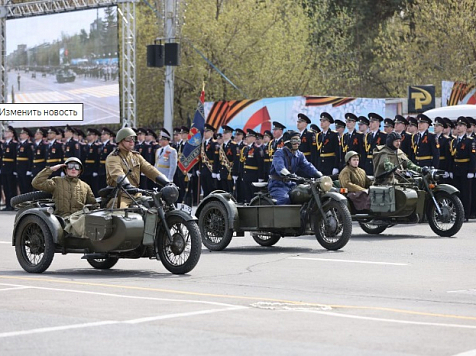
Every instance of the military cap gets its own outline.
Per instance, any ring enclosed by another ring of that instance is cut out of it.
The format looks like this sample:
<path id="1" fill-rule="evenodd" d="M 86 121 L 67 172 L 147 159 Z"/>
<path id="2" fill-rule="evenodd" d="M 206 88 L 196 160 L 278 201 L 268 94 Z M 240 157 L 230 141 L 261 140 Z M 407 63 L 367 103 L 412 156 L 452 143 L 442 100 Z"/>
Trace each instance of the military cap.
<path id="1" fill-rule="evenodd" d="M 272 122 L 273 126 L 273 130 L 277 130 L 276 129 L 280 130 L 284 130 L 286 127 L 282 124 L 276 121 L 274 121 Z"/>
<path id="2" fill-rule="evenodd" d="M 216 136 L 217 139 L 219 139 L 223 138 L 223 134 L 221 133 L 217 133 Z"/>
<path id="3" fill-rule="evenodd" d="M 62 128 L 58 128 L 59 133 L 58 134 L 62 135 L 63 138 L 64 136 L 64 130 Z"/>
<path id="4" fill-rule="evenodd" d="M 74 130 L 71 126 L 67 125 L 66 126 L 64 130 L 64 132 L 69 131 L 74 133 Z"/>
<path id="5" fill-rule="evenodd" d="M 46 137 L 48 133 L 48 130 L 45 128 L 38 128 L 36 131 L 36 133 L 39 133 L 43 135 L 43 137 Z"/>
<path id="6" fill-rule="evenodd" d="M 265 136 L 269 136 L 267 137 L 273 138 L 273 135 L 271 131 L 269 130 L 265 130 L 263 135 Z"/>
<path id="7" fill-rule="evenodd" d="M 235 130 L 229 126 L 225 125 L 223 125 L 222 128 L 224 133 L 231 133 Z"/>
<path id="8" fill-rule="evenodd" d="M 147 135 L 152 136 L 156 139 L 158 138 L 158 136 L 155 132 L 155 131 L 150 128 L 148 128 L 147 131 Z"/>
<path id="9" fill-rule="evenodd" d="M 211 125 L 209 124 L 205 124 L 204 126 L 204 130 L 207 131 L 211 131 L 215 132 L 216 129 Z"/>
<path id="10" fill-rule="evenodd" d="M 108 134 L 112 136 L 114 135 L 112 134 L 114 134 L 112 130 L 106 127 L 102 127 L 102 132 L 100 133 L 104 134 Z"/>
<path id="11" fill-rule="evenodd" d="M 21 130 L 21 133 L 26 133 L 29 137 L 33 137 L 34 136 L 31 130 L 25 127 L 24 126 Z"/>
<path id="12" fill-rule="evenodd" d="M 309 117 L 302 113 L 300 113 L 296 116 L 298 116 L 298 121 L 304 121 L 308 124 L 312 123 L 311 122 L 311 119 L 310 121 Z"/>
<path id="13" fill-rule="evenodd" d="M 48 133 L 53 133 L 57 135 L 60 134 L 60 130 L 59 132 L 58 128 L 51 126 L 50 128 L 49 126 Z"/>
<path id="14" fill-rule="evenodd" d="M 336 128 L 338 127 L 345 128 L 346 126 L 345 122 L 341 120 L 337 119 L 334 122 Z"/>
<path id="15" fill-rule="evenodd" d="M 451 129 L 454 129 L 455 127 L 455 123 L 453 121 L 446 117 L 443 118 L 443 119 Z"/>
<path id="16" fill-rule="evenodd" d="M 17 134 L 15 130 L 12 126 L 7 126 L 7 130 L 5 131 L 9 131 L 12 132 L 15 140 L 17 140 Z"/>
<path id="17" fill-rule="evenodd" d="M 251 129 L 247 129 L 247 133 L 246 136 L 248 137 L 250 136 L 257 137 L 257 133 L 253 130 Z"/>
<path id="18" fill-rule="evenodd" d="M 359 125 L 363 124 L 368 126 L 369 124 L 370 123 L 368 118 L 364 116 L 359 116 L 358 119 L 359 120 L 358 123 Z"/>
<path id="19" fill-rule="evenodd" d="M 448 123 L 444 119 L 440 117 L 436 117 L 435 120 L 434 124 L 436 125 L 440 125 L 444 127 L 445 128 L 449 127 L 448 126 Z"/>
<path id="20" fill-rule="evenodd" d="M 170 134 L 165 128 L 161 128 L 160 140 L 161 139 L 165 139 L 169 140 L 171 139 L 171 135 Z"/>
<path id="21" fill-rule="evenodd" d="M 100 131 L 94 128 L 87 128 L 87 135 L 93 134 L 96 135 L 100 136 L 99 135 L 102 133 L 98 132 Z"/>
<path id="22" fill-rule="evenodd" d="M 331 123 L 334 123 L 334 119 L 333 118 L 330 114 L 326 112 L 322 112 L 320 116 L 320 119 L 323 120 L 327 120 Z"/>
<path id="23" fill-rule="evenodd" d="M 369 113 L 368 115 L 369 121 L 377 121 L 382 122 L 384 120 L 383 117 L 376 113 Z"/>
<path id="24" fill-rule="evenodd" d="M 239 134 L 244 136 L 245 134 L 245 132 L 241 129 L 238 128 L 238 129 L 233 130 L 235 131 L 235 135 L 238 134 Z"/>
<path id="25" fill-rule="evenodd" d="M 407 119 L 406 119 L 401 115 L 397 115 L 399 114 L 395 115 L 395 119 L 394 122 L 395 124 L 399 123 L 403 123 L 405 125 L 409 125 L 409 123 Z"/>
<path id="26" fill-rule="evenodd" d="M 141 127 L 139 129 L 138 127 L 136 133 L 137 135 L 142 134 L 146 135 L 147 134 L 147 130 L 145 128 Z"/>
<path id="27" fill-rule="evenodd" d="M 349 121 L 357 121 L 358 119 L 356 115 L 352 113 L 346 113 L 345 115 L 345 119 Z"/>
<path id="28" fill-rule="evenodd" d="M 466 117 L 466 118 L 470 124 L 471 125 L 476 125 L 476 120 L 474 118 L 470 117 Z"/>
<path id="29" fill-rule="evenodd" d="M 189 131 L 189 128 L 186 126 L 181 126 L 180 131 L 180 133 L 187 133 L 188 135 Z"/>
<path id="30" fill-rule="evenodd" d="M 264 135 L 259 132 L 257 132 L 257 138 L 259 139 L 263 139 Z"/>
<path id="31" fill-rule="evenodd" d="M 393 120 L 389 118 L 385 118 L 384 121 L 384 127 L 390 127 L 394 128 L 395 126 L 395 124 Z"/>
<path id="32" fill-rule="evenodd" d="M 76 131 L 78 135 L 84 138 L 85 137 L 87 136 L 85 134 L 81 129 L 77 128 Z"/>
<path id="33" fill-rule="evenodd" d="M 322 131 L 321 130 L 318 126 L 319 125 L 313 124 L 312 125 L 311 123 L 310 128 L 314 133 L 318 133 Z"/>
<path id="34" fill-rule="evenodd" d="M 173 129 L 173 133 L 174 135 L 182 133 L 181 132 L 181 127 L 176 127 L 174 128 Z"/>
<path id="35" fill-rule="evenodd" d="M 461 124 L 467 126 L 465 127 L 469 127 L 470 125 L 470 123 L 466 117 L 462 116 L 458 117 L 458 118 L 456 122 L 456 126 L 457 125 Z"/>
<path id="36" fill-rule="evenodd" d="M 131 129 L 137 134 L 138 133 L 138 129 L 133 127 Z M 126 125 L 126 127 L 127 127 L 127 126 Z"/>
<path id="37" fill-rule="evenodd" d="M 429 124 L 430 126 L 432 125 L 432 121 L 429 117 L 424 114 L 420 114 L 417 116 L 418 122 L 423 122 Z"/>
<path id="38" fill-rule="evenodd" d="M 414 117 L 410 116 L 408 117 L 407 118 L 407 119 L 409 123 L 409 125 L 418 126 L 418 122 L 416 118 Z"/>

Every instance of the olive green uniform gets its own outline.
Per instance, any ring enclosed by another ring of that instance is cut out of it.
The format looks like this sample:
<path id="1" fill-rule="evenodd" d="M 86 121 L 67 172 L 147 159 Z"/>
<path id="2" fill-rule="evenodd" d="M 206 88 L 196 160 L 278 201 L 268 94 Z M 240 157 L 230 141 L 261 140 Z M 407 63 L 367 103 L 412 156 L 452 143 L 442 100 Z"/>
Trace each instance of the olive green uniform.
<path id="1" fill-rule="evenodd" d="M 368 177 L 363 169 L 359 167 L 353 167 L 348 165 L 340 172 L 339 177 L 340 186 L 343 188 L 347 188 L 349 192 L 354 192 L 363 191 L 367 189 L 371 185 L 371 181 Z"/>
<path id="2" fill-rule="evenodd" d="M 377 177 L 382 173 L 391 171 L 395 166 L 399 165 L 402 167 L 399 169 L 408 169 L 416 171 L 421 172 L 422 168 L 413 163 L 406 155 L 402 150 L 398 149 L 397 153 L 386 145 L 382 145 L 376 147 L 373 152 L 374 175 Z M 382 184 L 390 184 L 395 183 L 395 179 L 393 174 L 391 174 L 382 180 L 377 183 Z"/>

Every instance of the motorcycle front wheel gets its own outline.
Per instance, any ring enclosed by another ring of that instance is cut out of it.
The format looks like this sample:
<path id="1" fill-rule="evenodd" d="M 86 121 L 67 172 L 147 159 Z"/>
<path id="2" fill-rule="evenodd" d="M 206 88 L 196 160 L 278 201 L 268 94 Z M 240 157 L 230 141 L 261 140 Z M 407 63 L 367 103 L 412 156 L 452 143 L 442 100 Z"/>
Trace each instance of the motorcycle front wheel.
<path id="1" fill-rule="evenodd" d="M 323 218 L 319 212 L 316 213 L 314 220 L 314 230 L 316 238 L 323 247 L 329 250 L 338 250 L 344 247 L 349 240 L 352 232 L 352 224 L 351 215 L 346 205 L 333 200 L 323 206 L 324 214 Z"/>
<path id="2" fill-rule="evenodd" d="M 169 241 L 167 233 L 162 227 L 156 239 L 156 251 L 162 263 L 167 270 L 174 274 L 184 274 L 190 272 L 196 265 L 200 259 L 202 243 L 198 226 L 195 221 L 188 221 L 180 216 L 173 215 L 168 217 L 166 221 L 173 241 Z"/>
<path id="3" fill-rule="evenodd" d="M 437 235 L 444 237 L 452 237 L 461 229 L 464 219 L 464 207 L 459 197 L 455 194 L 449 194 L 445 192 L 441 192 L 435 195 L 435 199 L 441 210 L 441 216 L 438 212 L 434 203 L 430 202 L 427 211 L 427 216 L 430 227 Z"/>

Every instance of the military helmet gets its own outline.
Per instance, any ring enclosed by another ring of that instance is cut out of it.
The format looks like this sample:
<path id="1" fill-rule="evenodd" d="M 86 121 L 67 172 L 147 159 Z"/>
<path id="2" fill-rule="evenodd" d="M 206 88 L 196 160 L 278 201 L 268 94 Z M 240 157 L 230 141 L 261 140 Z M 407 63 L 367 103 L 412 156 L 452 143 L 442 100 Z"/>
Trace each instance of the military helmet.
<path id="1" fill-rule="evenodd" d="M 345 162 L 348 163 L 348 162 L 351 158 L 355 156 L 359 156 L 359 154 L 355 151 L 350 151 L 346 153 L 345 158 Z"/>
<path id="2" fill-rule="evenodd" d="M 132 128 L 128 127 L 124 127 L 117 132 L 116 137 L 116 142 L 119 143 L 124 139 L 127 137 L 132 136 L 136 137 L 137 135 Z"/>
<path id="3" fill-rule="evenodd" d="M 64 171 L 66 172 L 68 162 L 69 163 L 77 163 L 79 164 L 81 168 L 80 169 L 80 173 L 82 173 L 83 169 L 83 164 L 79 158 L 75 157 L 70 157 L 63 163 L 65 164 Z"/>

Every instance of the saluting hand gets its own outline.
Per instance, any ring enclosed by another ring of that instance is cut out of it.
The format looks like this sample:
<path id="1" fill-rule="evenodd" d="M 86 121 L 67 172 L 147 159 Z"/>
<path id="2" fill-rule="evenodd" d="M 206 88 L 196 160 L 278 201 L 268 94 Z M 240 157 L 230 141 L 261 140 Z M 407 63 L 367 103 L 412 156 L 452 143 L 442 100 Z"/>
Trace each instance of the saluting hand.
<path id="1" fill-rule="evenodd" d="M 49 168 L 54 172 L 66 166 L 65 164 L 58 164 L 56 165 Z"/>

